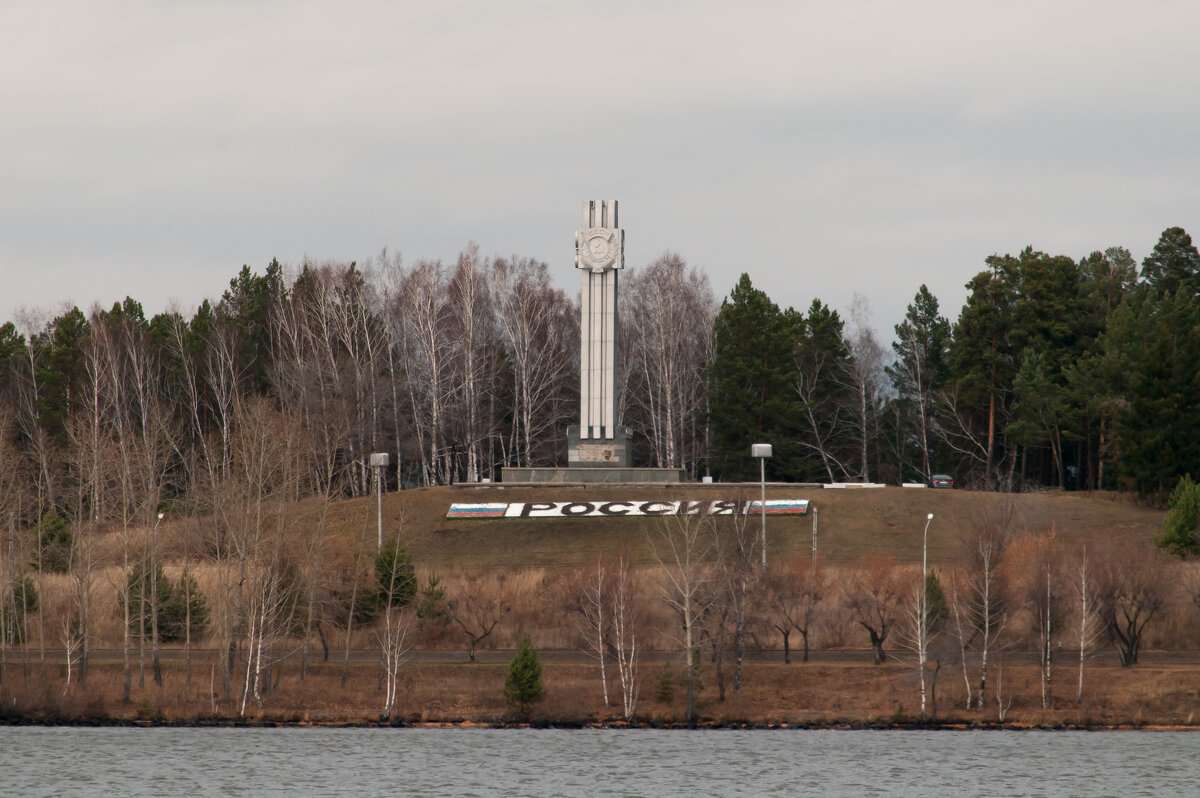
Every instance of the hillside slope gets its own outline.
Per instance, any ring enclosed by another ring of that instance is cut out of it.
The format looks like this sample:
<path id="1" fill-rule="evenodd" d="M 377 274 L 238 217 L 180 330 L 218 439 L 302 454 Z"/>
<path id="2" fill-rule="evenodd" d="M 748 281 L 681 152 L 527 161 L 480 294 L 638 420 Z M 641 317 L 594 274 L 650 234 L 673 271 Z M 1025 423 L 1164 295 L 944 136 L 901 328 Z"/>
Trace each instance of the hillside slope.
<path id="1" fill-rule="evenodd" d="M 986 519 L 1010 515 L 1013 530 L 1041 533 L 1052 529 L 1064 543 L 1121 538 L 1151 541 L 1160 531 L 1164 511 L 1141 506 L 1115 494 L 1050 492 L 1002 495 L 959 490 L 885 488 L 834 490 L 776 484 L 767 486 L 767 499 L 801 498 L 810 500 L 809 515 L 768 517 L 768 556 L 787 559 L 808 554 L 812 545 L 814 509 L 817 517 L 818 551 L 831 562 L 847 562 L 874 548 L 901 561 L 917 562 L 921 556 L 921 537 L 928 512 L 935 515 L 929 529 L 931 562 L 953 562 L 961 556 L 961 539 Z M 758 485 L 684 485 L 656 488 L 532 486 L 487 485 L 422 488 L 383 495 L 384 533 L 401 524 L 416 562 L 435 568 L 552 567 L 578 566 L 625 548 L 637 563 L 652 560 L 646 537 L 662 520 L 651 518 L 447 519 L 451 503 L 715 499 L 758 496 Z M 331 528 L 348 546 L 357 536 L 374 541 L 376 534 L 376 498 L 340 502 L 331 507 Z"/>

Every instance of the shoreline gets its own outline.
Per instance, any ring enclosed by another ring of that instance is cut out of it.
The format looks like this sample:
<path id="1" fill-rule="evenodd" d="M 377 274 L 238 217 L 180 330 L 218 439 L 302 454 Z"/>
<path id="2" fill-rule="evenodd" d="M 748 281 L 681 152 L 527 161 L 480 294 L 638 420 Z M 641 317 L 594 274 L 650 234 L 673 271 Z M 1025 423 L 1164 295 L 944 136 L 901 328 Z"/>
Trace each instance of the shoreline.
<path id="1" fill-rule="evenodd" d="M 826 723 L 740 723 L 706 719 L 691 723 L 654 721 L 575 721 L 567 719 L 536 719 L 528 721 L 413 721 L 409 720 L 377 721 L 332 721 L 213 718 L 139 720 L 119 717 L 69 718 L 15 716 L 0 716 L 0 727 L 77 728 L 187 728 L 324 729 L 365 729 L 550 730 L 558 731 L 591 730 L 718 731 L 860 731 L 1053 732 L 1200 732 L 1200 726 L 1132 722 L 1109 724 L 1048 723 L 1036 724 L 1013 722 L 938 721 L 891 723 L 876 721 L 838 721 Z"/>

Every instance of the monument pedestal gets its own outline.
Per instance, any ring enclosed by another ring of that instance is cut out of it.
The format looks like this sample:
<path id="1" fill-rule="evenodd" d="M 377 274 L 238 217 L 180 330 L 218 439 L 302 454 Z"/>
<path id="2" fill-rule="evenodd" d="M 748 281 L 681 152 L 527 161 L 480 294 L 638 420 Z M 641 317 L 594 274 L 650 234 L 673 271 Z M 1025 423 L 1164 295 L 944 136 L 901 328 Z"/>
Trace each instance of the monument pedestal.
<path id="1" fill-rule="evenodd" d="M 501 481 L 509 484 L 532 483 L 547 483 L 551 484 L 572 483 L 600 484 L 607 483 L 660 484 L 677 484 L 686 480 L 686 471 L 681 468 L 634 468 L 630 466 L 631 458 L 630 449 L 632 430 L 622 427 L 614 428 L 615 435 L 611 438 L 581 439 L 579 425 L 568 426 L 568 467 L 503 468 Z"/>
<path id="2" fill-rule="evenodd" d="M 581 429 L 579 425 L 572 425 L 567 428 L 568 448 L 568 468 L 629 468 L 631 461 L 630 451 L 631 429 L 623 427 L 613 428 L 614 436 L 610 438 L 581 438 Z"/>

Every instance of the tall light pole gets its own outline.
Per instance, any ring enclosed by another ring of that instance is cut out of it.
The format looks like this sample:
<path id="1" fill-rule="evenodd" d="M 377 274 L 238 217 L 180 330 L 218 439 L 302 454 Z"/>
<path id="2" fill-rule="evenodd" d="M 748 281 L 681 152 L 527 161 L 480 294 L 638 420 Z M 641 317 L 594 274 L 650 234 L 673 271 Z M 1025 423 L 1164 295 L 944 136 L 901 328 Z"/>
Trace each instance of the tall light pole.
<path id="1" fill-rule="evenodd" d="M 927 636 L 928 632 L 927 603 L 928 594 L 927 585 L 927 550 L 928 530 L 934 516 L 929 512 L 923 535 L 922 577 L 918 605 L 918 634 L 921 695 L 921 717 L 925 718 L 926 708 L 925 671 L 927 659 Z"/>
<path id="2" fill-rule="evenodd" d="M 158 625 L 159 609 L 157 601 L 157 527 L 164 517 L 164 512 L 159 512 L 152 528 L 151 553 L 150 559 L 151 609 L 152 658 L 153 676 L 155 683 L 160 686 L 163 684 L 158 644 L 159 640 Z"/>
<path id="3" fill-rule="evenodd" d="M 760 473 L 761 501 L 760 505 L 761 527 L 762 568 L 766 569 L 767 563 L 766 516 L 767 512 L 765 496 L 765 459 L 773 457 L 773 448 L 771 444 L 752 444 L 751 451 L 752 456 L 760 460 Z"/>
<path id="4" fill-rule="evenodd" d="M 382 550 L 383 541 L 382 532 L 382 469 L 386 467 L 390 464 L 390 455 L 387 453 L 372 453 L 369 458 L 369 465 L 373 468 L 376 479 L 377 495 L 378 550 Z"/>

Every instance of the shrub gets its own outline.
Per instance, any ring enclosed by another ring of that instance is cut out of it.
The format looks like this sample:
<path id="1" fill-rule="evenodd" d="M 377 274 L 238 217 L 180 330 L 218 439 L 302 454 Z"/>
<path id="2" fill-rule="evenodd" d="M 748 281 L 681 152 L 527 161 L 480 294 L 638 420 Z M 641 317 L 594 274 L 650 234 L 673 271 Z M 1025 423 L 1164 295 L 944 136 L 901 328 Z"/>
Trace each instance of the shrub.
<path id="1" fill-rule="evenodd" d="M 669 665 L 664 665 L 657 678 L 655 692 L 655 700 L 661 704 L 670 704 L 675 698 L 676 677 Z"/>
<path id="2" fill-rule="evenodd" d="M 193 576 L 185 571 L 177 584 L 166 577 L 160 563 L 154 571 L 154 584 L 152 584 L 147 560 L 136 561 L 126 578 L 126 588 L 119 597 L 117 614 L 123 616 L 125 598 L 127 594 L 130 606 L 129 631 L 139 636 L 143 630 L 141 613 L 145 597 L 145 634 L 151 635 L 152 599 L 157 593 L 158 611 L 158 642 L 177 642 L 185 640 L 187 636 L 190 606 L 191 637 L 196 640 L 203 635 L 208 617 L 206 602 Z"/>
<path id="3" fill-rule="evenodd" d="M 37 528 L 38 540 L 37 559 L 31 564 L 34 569 L 52 573 L 65 573 L 69 572 L 73 540 L 73 536 L 67 522 L 53 510 L 49 510 L 40 520 Z"/>

